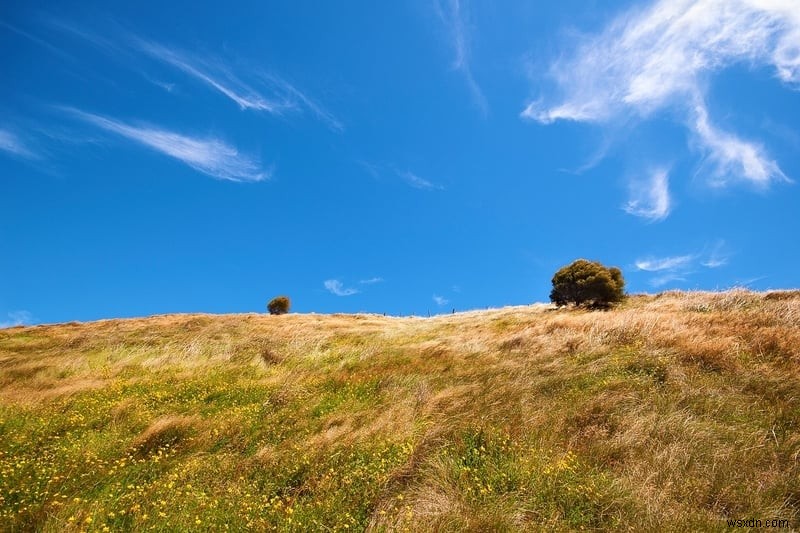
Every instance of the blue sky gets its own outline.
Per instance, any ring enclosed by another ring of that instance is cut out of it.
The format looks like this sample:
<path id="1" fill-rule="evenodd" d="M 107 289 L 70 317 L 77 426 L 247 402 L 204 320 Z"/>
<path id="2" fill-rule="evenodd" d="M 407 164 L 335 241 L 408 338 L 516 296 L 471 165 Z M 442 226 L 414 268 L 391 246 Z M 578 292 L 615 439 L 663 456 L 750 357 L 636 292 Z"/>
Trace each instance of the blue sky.
<path id="1" fill-rule="evenodd" d="M 422 0 L 403 2 L 88 2 L 6 2 L 0 9 L 0 264 L 0 326 L 183 312 L 262 312 L 271 296 L 287 294 L 297 312 L 370 312 L 418 315 L 546 301 L 553 272 L 580 256 L 622 268 L 631 293 L 672 289 L 797 288 L 800 151 L 800 13 L 794 0 L 665 0 L 654 2 Z"/>

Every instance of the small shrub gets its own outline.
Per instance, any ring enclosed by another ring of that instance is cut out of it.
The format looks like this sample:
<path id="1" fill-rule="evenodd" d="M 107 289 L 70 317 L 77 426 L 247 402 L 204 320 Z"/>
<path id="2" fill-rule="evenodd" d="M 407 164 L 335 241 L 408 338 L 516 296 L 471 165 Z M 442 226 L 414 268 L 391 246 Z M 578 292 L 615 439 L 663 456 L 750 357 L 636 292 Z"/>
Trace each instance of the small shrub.
<path id="1" fill-rule="evenodd" d="M 571 304 L 595 309 L 600 308 L 607 308 L 623 299 L 624 295 L 624 281 L 620 269 L 615 267 L 607 267 L 597 262 L 579 259 L 557 271 L 552 280 L 553 288 L 550 295 L 551 301 L 560 307 Z"/>
<path id="2" fill-rule="evenodd" d="M 288 297 L 284 296 L 277 296 L 270 301 L 267 306 L 268 311 L 272 315 L 279 315 L 288 313 L 290 309 L 290 301 Z"/>

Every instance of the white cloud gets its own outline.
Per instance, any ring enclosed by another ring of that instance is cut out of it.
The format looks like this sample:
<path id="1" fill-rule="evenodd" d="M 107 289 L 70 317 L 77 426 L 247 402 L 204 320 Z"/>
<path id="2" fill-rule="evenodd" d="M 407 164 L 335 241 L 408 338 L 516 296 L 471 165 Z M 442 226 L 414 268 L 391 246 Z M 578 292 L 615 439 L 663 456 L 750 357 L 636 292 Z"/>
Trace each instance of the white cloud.
<path id="1" fill-rule="evenodd" d="M 257 90 L 240 80 L 222 64 L 200 59 L 156 43 L 137 38 L 132 39 L 139 49 L 152 57 L 170 65 L 203 82 L 227 97 L 234 102 L 243 110 L 251 109 L 279 114 L 292 107 L 291 101 L 284 99 L 270 99 Z"/>
<path id="2" fill-rule="evenodd" d="M 305 108 L 334 131 L 341 132 L 345 130 L 343 124 L 320 104 L 283 78 L 274 74 L 267 74 L 257 69 L 248 69 L 252 82 L 245 82 L 221 60 L 209 56 L 201 57 L 137 37 L 130 37 L 135 47 L 151 57 L 167 64 L 204 83 L 222 94 L 234 102 L 243 110 L 262 111 L 277 115 Z"/>
<path id="3" fill-rule="evenodd" d="M 470 63 L 471 45 L 471 37 L 470 28 L 467 22 L 467 11 L 466 0 L 436 0 L 435 7 L 438 15 L 448 32 L 451 46 L 455 55 L 452 66 L 453 69 L 459 71 L 463 76 L 475 104 L 485 115 L 488 111 L 488 103 L 472 72 Z"/>
<path id="4" fill-rule="evenodd" d="M 8 130 L 0 129 L 0 150 L 7 152 L 13 155 L 29 159 L 38 159 L 37 155 L 29 149 L 17 135 Z"/>
<path id="5" fill-rule="evenodd" d="M 650 272 L 658 274 L 649 280 L 651 285 L 655 287 L 660 287 L 672 281 L 686 281 L 686 277 L 691 273 L 691 267 L 698 256 L 695 255 L 670 256 L 669 257 L 640 259 L 635 262 L 636 268 L 642 271 Z"/>
<path id="6" fill-rule="evenodd" d="M 331 113 L 320 104 L 285 80 L 273 74 L 269 75 L 262 74 L 262 78 L 266 80 L 278 88 L 282 90 L 289 99 L 301 104 L 315 115 L 320 120 L 325 123 L 333 130 L 339 132 L 344 132 L 344 125 Z"/>
<path id="7" fill-rule="evenodd" d="M 365 279 L 359 281 L 360 284 L 370 285 L 374 284 L 381 283 L 385 280 L 384 279 L 380 277 L 375 277 L 371 278 Z"/>
<path id="8" fill-rule="evenodd" d="M 269 178 L 269 172 L 263 169 L 257 160 L 239 153 L 237 149 L 217 138 L 195 138 L 148 125 L 135 126 L 105 117 L 70 108 L 62 108 L 67 112 L 102 129 L 134 141 L 178 160 L 197 170 L 215 178 L 239 182 L 256 182 Z"/>
<path id="9" fill-rule="evenodd" d="M 720 239 L 713 247 L 705 259 L 701 261 L 701 265 L 707 268 L 718 268 L 727 265 L 729 260 L 729 254 L 725 252 L 725 242 Z"/>
<path id="10" fill-rule="evenodd" d="M 80 38 L 116 58 L 133 54 L 142 54 L 182 72 L 227 97 L 243 110 L 261 111 L 281 116 L 287 112 L 305 109 L 337 133 L 345 130 L 342 122 L 315 100 L 281 77 L 257 67 L 240 68 L 236 73 L 227 62 L 211 54 L 189 52 L 140 37 L 116 24 L 107 34 L 115 37 L 106 37 L 59 19 L 51 19 L 47 22 L 54 28 Z M 140 72 L 147 80 L 169 92 L 173 92 L 175 84 L 167 83 L 152 77 L 145 72 Z"/>
<path id="11" fill-rule="evenodd" d="M 396 171 L 397 175 L 407 182 L 407 184 L 415 188 L 425 190 L 443 190 L 443 187 L 420 177 L 412 172 L 408 171 Z"/>
<path id="12" fill-rule="evenodd" d="M 330 292 L 335 295 L 340 296 L 348 296 L 353 295 L 359 293 L 358 289 L 352 288 L 345 288 L 341 281 L 334 279 L 324 281 L 324 287 Z"/>
<path id="13" fill-rule="evenodd" d="M 654 272 L 666 270 L 674 270 L 688 266 L 696 257 L 695 255 L 684 255 L 682 256 L 677 256 L 658 258 L 652 258 L 640 259 L 635 262 L 636 267 L 640 270 L 651 272 Z"/>
<path id="14" fill-rule="evenodd" d="M 728 264 L 728 256 L 725 252 L 725 244 L 724 240 L 719 240 L 711 248 L 709 253 L 707 245 L 702 252 L 691 254 L 656 258 L 650 257 L 636 260 L 635 265 L 638 270 L 658 274 L 650 279 L 650 283 L 657 288 L 673 281 L 684 281 L 695 272 L 697 263 L 706 268 L 718 268 Z"/>
<path id="15" fill-rule="evenodd" d="M 0 20 L 0 26 L 21 36 L 46 49 L 52 53 L 70 61 L 76 61 L 75 58 L 66 53 L 60 48 L 47 41 L 19 28 Z"/>
<path id="16" fill-rule="evenodd" d="M 402 179 L 405 183 L 411 187 L 422 190 L 445 190 L 444 186 L 432 182 L 419 176 L 415 173 L 407 170 L 401 170 L 395 164 L 389 163 L 375 163 L 361 160 L 354 161 L 369 175 L 376 180 L 381 180 L 385 177 L 396 176 Z"/>
<path id="17" fill-rule="evenodd" d="M 662 220 L 669 215 L 671 207 L 671 200 L 668 187 L 669 176 L 667 170 L 656 170 L 652 175 L 649 181 L 645 183 L 638 182 L 632 183 L 632 197 L 624 207 L 624 209 L 627 213 L 654 221 Z"/>
<path id="18" fill-rule="evenodd" d="M 666 273 L 666 274 L 654 277 L 650 280 L 650 284 L 655 287 L 661 287 L 673 281 L 686 281 L 686 278 L 682 274 L 676 273 Z"/>
<path id="19" fill-rule="evenodd" d="M 444 306 L 448 304 L 449 300 L 441 296 L 434 294 L 432 298 L 435 303 L 439 306 Z"/>
<path id="20" fill-rule="evenodd" d="M 368 174 L 374 179 L 377 180 L 381 178 L 382 170 L 380 165 L 366 161 L 362 160 L 356 160 L 355 162 Z"/>
<path id="21" fill-rule="evenodd" d="M 753 184 L 763 187 L 775 179 L 788 180 L 774 160 L 770 160 L 762 147 L 754 143 L 742 140 L 731 134 L 720 131 L 710 124 L 707 111 L 703 105 L 697 105 L 695 109 L 696 116 L 695 125 L 695 132 L 699 139 L 701 147 L 708 152 L 708 163 L 712 166 L 711 183 L 718 186 L 725 185 L 731 177 L 741 176 L 750 180 Z"/>
<path id="22" fill-rule="evenodd" d="M 5 328 L 13 327 L 23 325 L 29 325 L 33 321 L 33 317 L 31 313 L 27 311 L 21 310 L 7 313 L 7 318 L 8 320 L 0 322 L 0 329 Z"/>
<path id="23" fill-rule="evenodd" d="M 728 258 L 718 258 L 712 257 L 701 263 L 704 266 L 708 268 L 718 268 L 724 266 L 728 263 Z"/>
<path id="24" fill-rule="evenodd" d="M 704 101 L 709 75 L 735 64 L 746 63 L 755 67 L 764 65 L 773 67 L 778 79 L 793 86 L 800 84 L 800 12 L 796 0 L 658 0 L 645 9 L 631 9 L 606 27 L 602 33 L 581 39 L 573 56 L 555 61 L 549 72 L 556 86 L 557 98 L 541 97 L 528 104 L 521 116 L 546 124 L 559 120 L 603 122 L 634 118 L 643 119 L 666 108 L 679 110 L 712 167 L 712 183 L 726 183 L 732 177 L 742 178 L 761 186 L 785 177 L 775 162 L 757 145 L 712 126 Z"/>

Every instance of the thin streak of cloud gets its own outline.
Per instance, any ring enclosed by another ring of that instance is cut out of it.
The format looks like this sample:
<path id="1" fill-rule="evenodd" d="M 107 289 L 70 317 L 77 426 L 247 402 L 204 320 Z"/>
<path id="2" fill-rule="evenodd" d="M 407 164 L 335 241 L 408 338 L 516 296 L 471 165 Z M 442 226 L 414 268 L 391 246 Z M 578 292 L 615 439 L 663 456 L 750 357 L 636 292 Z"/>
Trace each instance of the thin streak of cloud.
<path id="1" fill-rule="evenodd" d="M 729 256 L 730 254 L 725 251 L 726 246 L 724 241 L 720 240 L 715 244 L 706 258 L 701 263 L 701 265 L 707 268 L 718 268 L 727 265 L 729 261 Z"/>
<path id="2" fill-rule="evenodd" d="M 718 268 L 727 265 L 729 259 L 725 258 L 713 258 L 713 257 L 701 263 L 704 266 L 708 268 Z"/>
<path id="3" fill-rule="evenodd" d="M 117 53 L 121 52 L 122 48 L 119 44 L 112 40 L 101 36 L 96 33 L 81 28 L 65 20 L 53 17 L 45 18 L 46 24 L 59 31 L 73 36 L 85 41 L 108 53 L 112 52 Z M 116 32 L 121 29 L 115 28 Z"/>
<path id="4" fill-rule="evenodd" d="M 0 27 L 3 27 L 12 32 L 17 34 L 46 49 L 55 55 L 62 57 L 71 61 L 75 61 L 74 57 L 68 54 L 58 47 L 43 39 L 17 27 L 3 21 L 0 21 Z"/>
<path id="5" fill-rule="evenodd" d="M 56 55 L 72 61 L 76 59 L 56 46 L 28 32 L 1 20 L 0 21 L 0 27 L 4 28 L 23 37 Z"/>
<path id="6" fill-rule="evenodd" d="M 331 113 L 316 101 L 285 80 L 273 74 L 274 75 L 264 75 L 263 77 L 276 86 L 281 89 L 289 96 L 299 101 L 303 106 L 309 110 L 320 120 L 329 126 L 330 129 L 340 133 L 344 131 L 344 125 Z"/>
<path id="7" fill-rule="evenodd" d="M 373 278 L 364 279 L 359 281 L 359 284 L 370 285 L 371 285 L 384 282 L 384 279 L 380 277 L 371 277 Z"/>
<path id="8" fill-rule="evenodd" d="M 381 178 L 381 168 L 379 165 L 362 160 L 356 160 L 355 163 L 359 166 L 368 174 L 374 179 L 377 180 Z"/>
<path id="9" fill-rule="evenodd" d="M 130 40 L 137 49 L 155 59 L 167 64 L 204 83 L 230 99 L 243 110 L 261 111 L 276 115 L 283 115 L 288 112 L 306 109 L 332 130 L 339 133 L 345 131 L 342 122 L 315 100 L 278 75 L 265 73 L 255 69 L 250 69 L 254 83 L 248 83 L 239 78 L 225 63 L 218 59 L 210 57 L 201 58 L 185 52 L 131 35 Z"/>
<path id="10" fill-rule="evenodd" d="M 662 257 L 649 257 L 636 260 L 635 267 L 640 271 L 658 274 L 649 280 L 654 287 L 660 287 L 672 281 L 686 281 L 688 277 L 696 271 L 696 264 L 710 269 L 722 267 L 728 264 L 729 255 L 725 250 L 726 246 L 724 240 L 718 240 L 708 252 L 708 245 L 701 252 L 690 254 Z"/>
<path id="11" fill-rule="evenodd" d="M 697 258 L 697 255 L 692 254 L 688 255 L 655 258 L 652 257 L 636 260 L 635 265 L 638 270 L 658 274 L 649 280 L 650 284 L 655 287 L 661 287 L 672 281 L 686 281 L 688 275 L 692 273 L 691 270 L 694 262 Z"/>
<path id="12" fill-rule="evenodd" d="M 676 281 L 687 281 L 683 274 L 673 273 L 668 273 L 663 275 L 654 277 L 650 280 L 650 284 L 654 287 L 661 287 L 671 282 Z"/>
<path id="13" fill-rule="evenodd" d="M 71 108 L 62 108 L 63 110 L 80 119 L 104 130 L 118 135 L 176 159 L 201 172 L 215 178 L 238 182 L 257 182 L 270 178 L 270 173 L 263 168 L 257 160 L 239 153 L 237 149 L 217 138 L 195 138 L 149 125 L 135 126 L 120 121 Z"/>
<path id="14" fill-rule="evenodd" d="M 332 279 L 324 281 L 324 286 L 326 290 L 337 296 L 344 297 L 353 295 L 359 293 L 358 289 L 352 288 L 346 288 L 340 280 Z"/>
<path id="15" fill-rule="evenodd" d="M 355 163 L 364 170 L 364 172 L 376 180 L 400 178 L 406 184 L 411 187 L 422 190 L 444 190 L 445 187 L 421 177 L 417 174 L 408 170 L 403 170 L 394 164 L 390 163 L 375 163 L 363 160 L 355 160 Z"/>
<path id="16" fill-rule="evenodd" d="M 281 116 L 293 111 L 307 110 L 331 130 L 340 133 L 344 131 L 344 124 L 320 103 L 275 73 L 266 73 L 258 68 L 246 68 L 244 78 L 232 70 L 228 64 L 221 59 L 208 54 L 198 55 L 143 38 L 116 25 L 115 32 L 123 37 L 114 40 L 79 27 L 62 20 L 52 19 L 48 23 L 53 27 L 89 42 L 96 47 L 115 56 L 140 54 L 167 65 L 206 85 L 234 102 L 240 109 L 259 111 Z M 142 71 L 144 78 L 169 92 L 173 92 L 175 85 L 157 80 Z"/>
<path id="17" fill-rule="evenodd" d="M 448 304 L 449 300 L 441 296 L 434 294 L 432 297 L 433 301 L 439 306 L 444 306 Z"/>
<path id="18" fill-rule="evenodd" d="M 446 28 L 449 35 L 451 46 L 455 55 L 452 65 L 453 69 L 459 71 L 463 76 L 475 104 L 485 116 L 488 112 L 488 103 L 472 72 L 470 61 L 471 49 L 471 36 L 466 14 L 466 0 L 436 0 L 434 5 L 438 16 Z"/>
<path id="19" fill-rule="evenodd" d="M 0 322 L 0 329 L 26 325 L 30 325 L 34 319 L 30 312 L 23 310 L 15 311 L 7 313 L 7 320 Z"/>
<path id="20" fill-rule="evenodd" d="M 558 94 L 555 98 L 540 97 L 527 105 L 521 116 L 546 124 L 559 120 L 606 123 L 631 119 L 643 120 L 664 109 L 676 109 L 683 113 L 686 125 L 693 134 L 712 169 L 710 176 L 712 184 L 726 184 L 732 177 L 743 179 L 762 187 L 772 182 L 786 179 L 777 164 L 768 157 L 763 148 L 713 126 L 704 103 L 708 76 L 736 63 L 746 62 L 755 66 L 772 66 L 778 79 L 792 87 L 800 87 L 800 11 L 795 0 L 658 0 L 645 9 L 632 9 L 607 26 L 602 33 L 584 38 L 577 46 L 574 55 L 553 62 L 549 73 Z"/>
<path id="21" fill-rule="evenodd" d="M 396 174 L 412 187 L 423 190 L 443 190 L 442 186 L 433 183 L 425 179 L 420 177 L 414 173 L 409 171 L 401 171 L 397 170 Z"/>
<path id="22" fill-rule="evenodd" d="M 624 207 L 626 212 L 632 215 L 647 219 L 650 221 L 659 221 L 664 219 L 669 215 L 671 208 L 671 200 L 668 185 L 668 172 L 665 170 L 656 170 L 647 183 L 634 183 L 632 186 L 632 197 Z"/>
<path id="23" fill-rule="evenodd" d="M 189 55 L 156 43 L 133 37 L 133 41 L 139 50 L 203 82 L 227 97 L 234 102 L 243 110 L 251 109 L 276 114 L 280 114 L 293 107 L 287 99 L 270 99 L 238 79 L 221 64 L 212 65 L 207 61 L 202 61 Z M 212 70 L 219 71 L 217 75 Z"/>
<path id="24" fill-rule="evenodd" d="M 40 157 L 35 153 L 14 133 L 6 129 L 0 129 L 0 150 L 1 150 L 16 156 L 28 159 L 37 159 Z"/>
<path id="25" fill-rule="evenodd" d="M 638 260 L 634 263 L 639 270 L 651 272 L 656 272 L 666 270 L 673 270 L 684 267 L 690 264 L 696 257 L 695 255 L 685 255 L 681 256 L 677 256 L 658 258 L 654 258 L 652 257 Z"/>

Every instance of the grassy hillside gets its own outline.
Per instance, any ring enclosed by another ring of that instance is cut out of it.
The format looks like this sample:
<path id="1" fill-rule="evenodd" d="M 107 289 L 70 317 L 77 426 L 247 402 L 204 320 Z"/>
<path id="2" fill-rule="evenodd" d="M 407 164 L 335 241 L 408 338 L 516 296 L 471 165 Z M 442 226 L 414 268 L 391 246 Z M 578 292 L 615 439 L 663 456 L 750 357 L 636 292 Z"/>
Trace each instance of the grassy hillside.
<path id="1" fill-rule="evenodd" d="M 423 318 L 397 318 L 367 315 L 180 315 L 0 330 L 0 530 L 66 531 L 353 530 L 508 531 L 553 529 L 724 530 L 725 519 L 785 519 L 800 527 L 800 292 L 673 293 L 633 297 L 617 310 L 606 312 L 554 310 L 542 305 Z"/>

